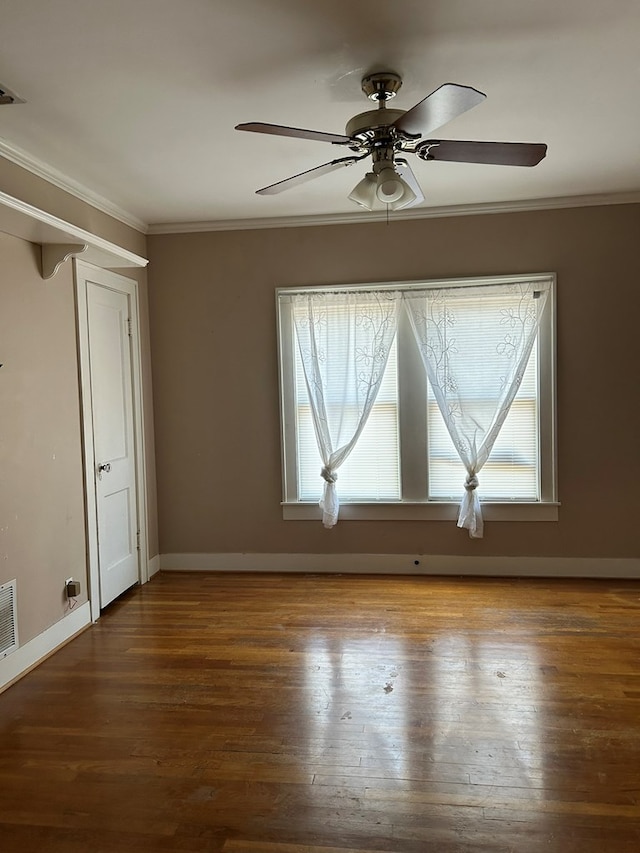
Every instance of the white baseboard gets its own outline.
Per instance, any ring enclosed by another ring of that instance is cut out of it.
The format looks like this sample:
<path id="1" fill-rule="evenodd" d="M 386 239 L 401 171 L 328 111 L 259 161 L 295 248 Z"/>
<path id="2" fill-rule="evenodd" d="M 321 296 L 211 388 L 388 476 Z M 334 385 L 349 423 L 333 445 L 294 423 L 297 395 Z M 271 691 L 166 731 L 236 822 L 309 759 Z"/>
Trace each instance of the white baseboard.
<path id="1" fill-rule="evenodd" d="M 495 557 L 397 554 L 278 554 L 256 553 L 206 554 L 160 554 L 160 570 L 178 571 L 332 573 L 446 575 L 522 577 L 640 578 L 640 558 L 542 557 Z"/>
<path id="2" fill-rule="evenodd" d="M 148 560 L 148 575 L 149 579 L 159 571 L 160 571 L 160 555 L 156 555 Z"/>
<path id="3" fill-rule="evenodd" d="M 0 691 L 38 664 L 84 628 L 91 623 L 90 602 L 86 603 L 71 611 L 68 615 L 0 661 Z"/>

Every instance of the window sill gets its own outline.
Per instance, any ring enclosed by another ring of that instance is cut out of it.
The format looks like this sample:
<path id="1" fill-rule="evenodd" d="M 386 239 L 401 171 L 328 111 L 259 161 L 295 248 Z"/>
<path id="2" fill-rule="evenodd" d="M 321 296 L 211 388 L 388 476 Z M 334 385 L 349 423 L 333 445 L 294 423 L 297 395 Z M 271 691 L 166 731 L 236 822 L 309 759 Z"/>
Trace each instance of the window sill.
<path id="1" fill-rule="evenodd" d="M 401 503 L 351 503 L 345 502 L 340 504 L 340 520 L 366 520 L 453 521 L 457 520 L 459 502 Z M 490 522 L 500 521 L 523 522 L 553 522 L 558 520 L 558 509 L 560 504 L 556 502 L 535 503 L 517 502 L 487 502 L 482 504 L 483 520 Z M 321 520 L 322 513 L 317 503 L 303 503 L 282 503 L 284 520 Z"/>

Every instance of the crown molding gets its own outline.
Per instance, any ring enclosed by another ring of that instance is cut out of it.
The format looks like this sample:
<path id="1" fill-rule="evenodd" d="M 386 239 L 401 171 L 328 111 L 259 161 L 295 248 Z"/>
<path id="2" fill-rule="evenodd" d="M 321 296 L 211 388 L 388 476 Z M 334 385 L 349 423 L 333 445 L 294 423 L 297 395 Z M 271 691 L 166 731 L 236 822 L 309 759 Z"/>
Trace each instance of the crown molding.
<path id="1" fill-rule="evenodd" d="M 436 218 L 536 211 L 640 203 L 640 192 L 632 192 L 533 199 L 527 200 L 422 208 L 390 213 L 389 220 L 395 222 Z M 339 214 L 224 220 L 163 223 L 148 225 L 147 234 L 152 235 L 225 231 L 254 230 L 311 226 L 365 224 L 387 221 L 387 214 L 385 210 L 370 212 L 357 211 Z"/>
<path id="2" fill-rule="evenodd" d="M 334 225 L 367 224 L 387 221 L 386 210 L 367 212 L 359 210 L 335 214 L 297 215 L 286 217 L 271 217 L 158 223 L 150 225 L 77 181 L 0 137 L 0 156 L 141 233 L 150 235 L 304 227 Z M 452 217 L 524 212 L 585 207 L 640 203 L 640 191 L 635 192 L 572 196 L 419 208 L 390 213 L 389 217 L 393 222 Z"/>
<path id="3" fill-rule="evenodd" d="M 147 224 L 142 220 L 49 165 L 4 139 L 0 137 L 0 156 L 53 185 L 126 225 L 144 234 L 147 234 Z"/>

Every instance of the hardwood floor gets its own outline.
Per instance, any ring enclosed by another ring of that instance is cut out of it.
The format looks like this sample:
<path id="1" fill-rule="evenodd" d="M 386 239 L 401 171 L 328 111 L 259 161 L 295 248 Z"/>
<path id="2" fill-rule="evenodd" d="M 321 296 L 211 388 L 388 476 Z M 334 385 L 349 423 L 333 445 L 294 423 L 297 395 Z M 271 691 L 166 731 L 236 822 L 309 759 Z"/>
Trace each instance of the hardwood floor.
<path id="1" fill-rule="evenodd" d="M 467 853 L 639 853 L 640 837 L 640 582 L 540 581 L 410 577 L 166 574 L 115 601 L 98 623 L 0 696 L 0 850 L 24 853 L 116 853 L 172 851 L 242 853 Z"/>

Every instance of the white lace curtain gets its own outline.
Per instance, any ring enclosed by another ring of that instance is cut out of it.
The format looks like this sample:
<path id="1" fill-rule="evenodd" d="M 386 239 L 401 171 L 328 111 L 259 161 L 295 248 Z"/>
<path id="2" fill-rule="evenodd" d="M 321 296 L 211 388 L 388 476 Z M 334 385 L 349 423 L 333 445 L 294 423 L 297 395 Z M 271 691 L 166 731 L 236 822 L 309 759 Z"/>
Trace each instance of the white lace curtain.
<path id="1" fill-rule="evenodd" d="M 399 293 L 389 291 L 322 293 L 301 294 L 293 297 L 293 317 L 319 452 L 322 460 L 323 495 L 320 504 L 323 511 L 323 523 L 328 529 L 338 523 L 339 501 L 335 485 L 338 469 L 350 454 L 363 430 L 376 399 L 384 373 L 389 353 L 396 331 Z"/>
<path id="2" fill-rule="evenodd" d="M 457 526 L 468 529 L 472 538 L 483 537 L 483 520 L 477 491 L 478 475 L 488 458 L 522 380 L 537 333 L 549 290 L 548 282 L 456 287 L 404 293 L 404 297 L 429 382 L 450 436 L 467 472 Z"/>

